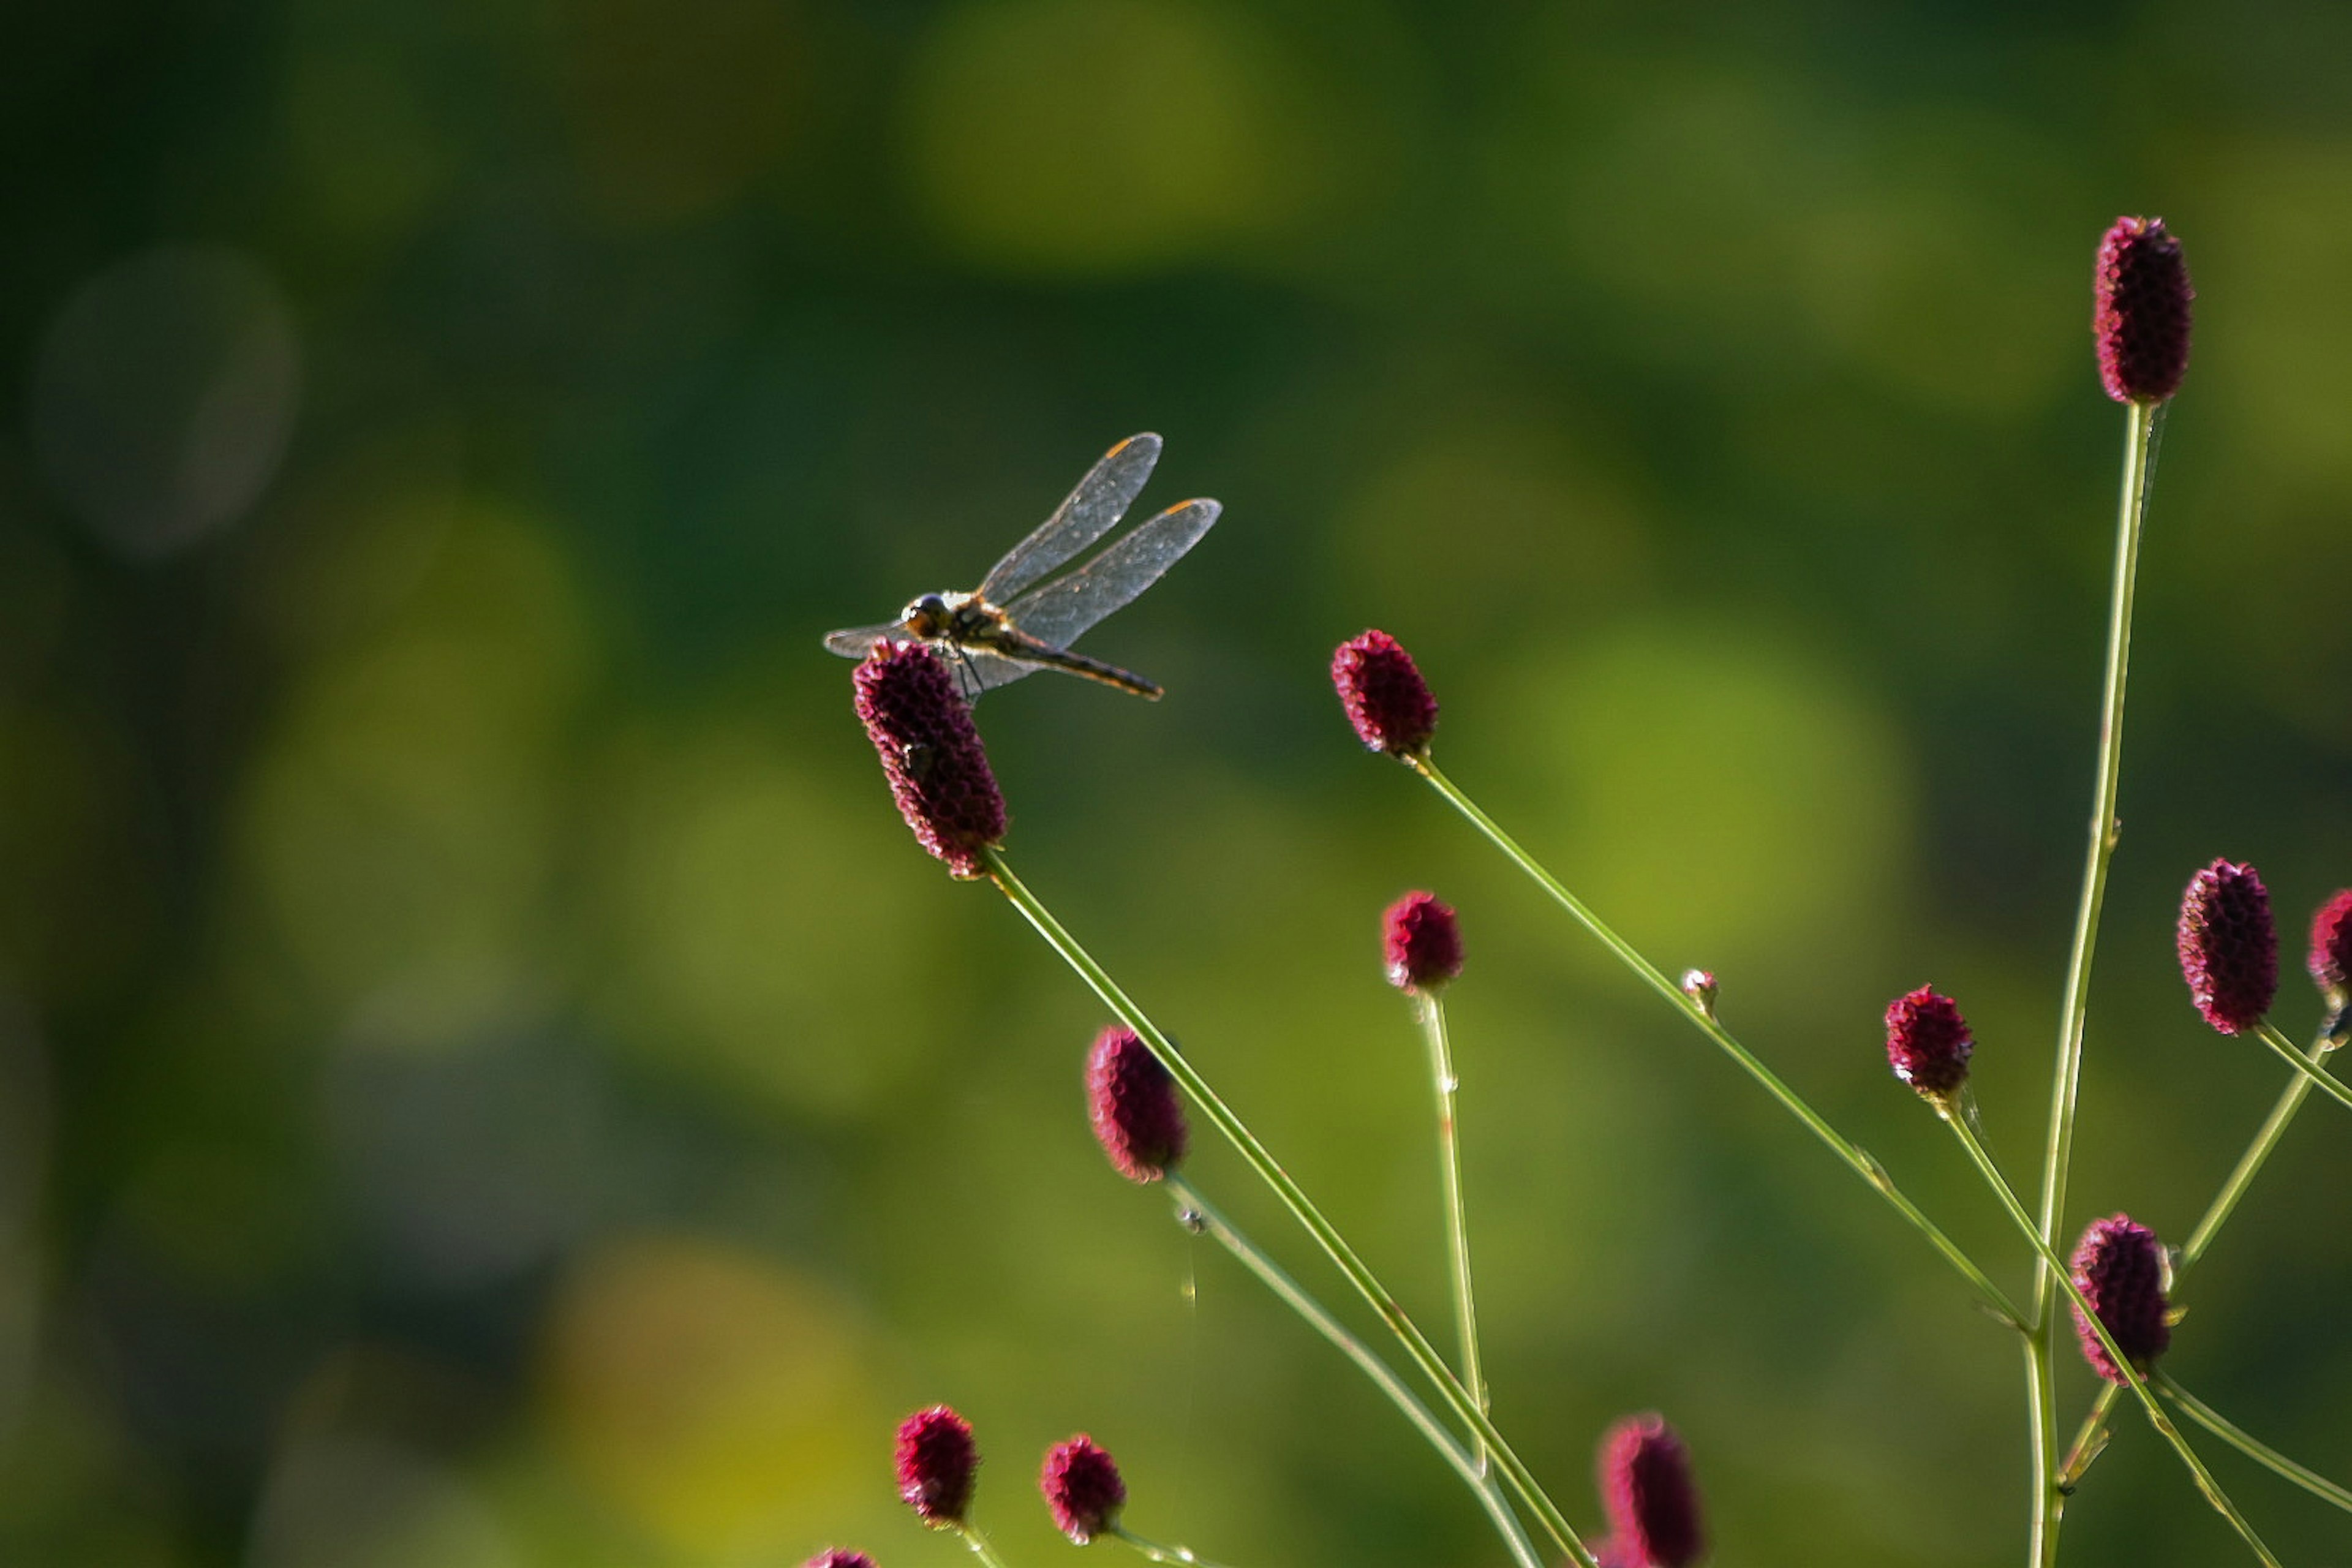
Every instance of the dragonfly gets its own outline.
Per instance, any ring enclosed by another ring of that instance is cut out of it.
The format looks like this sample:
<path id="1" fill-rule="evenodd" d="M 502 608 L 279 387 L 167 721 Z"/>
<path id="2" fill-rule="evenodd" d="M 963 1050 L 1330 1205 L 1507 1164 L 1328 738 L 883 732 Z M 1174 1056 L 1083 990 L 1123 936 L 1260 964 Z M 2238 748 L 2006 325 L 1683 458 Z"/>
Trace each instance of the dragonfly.
<path id="1" fill-rule="evenodd" d="M 928 593 L 908 603 L 896 621 L 829 633 L 824 647 L 840 656 L 863 659 L 879 641 L 915 641 L 929 645 L 950 659 L 965 701 L 1041 669 L 1057 669 L 1151 700 L 1161 697 L 1163 688 L 1130 671 L 1072 650 L 1069 646 L 1094 625 L 1135 599 L 1197 543 L 1221 514 L 1219 501 L 1198 498 L 1182 501 L 1144 521 L 1078 566 L 1070 564 L 1118 526 L 1144 486 L 1162 449 L 1160 437 L 1144 432 L 1118 443 L 1094 465 L 1051 515 L 996 563 L 974 591 Z"/>

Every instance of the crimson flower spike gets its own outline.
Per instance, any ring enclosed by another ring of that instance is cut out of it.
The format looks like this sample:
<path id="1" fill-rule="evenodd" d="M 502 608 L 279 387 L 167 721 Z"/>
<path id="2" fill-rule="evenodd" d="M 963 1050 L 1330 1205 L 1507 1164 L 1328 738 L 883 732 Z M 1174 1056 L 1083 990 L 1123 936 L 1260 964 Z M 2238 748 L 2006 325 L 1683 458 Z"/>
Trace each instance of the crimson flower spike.
<path id="1" fill-rule="evenodd" d="M 1600 1486 L 1612 1533 L 1606 1554 L 1631 1568 L 1688 1568 L 1704 1555 L 1705 1544 L 1698 1499 L 1685 1445 L 1662 1417 L 1653 1413 L 1630 1417 L 1614 1425 L 1603 1437 L 1599 1458 Z"/>
<path id="2" fill-rule="evenodd" d="M 2307 968 L 2332 1007 L 2343 1007 L 2352 991 L 2352 889 L 2336 892 L 2315 914 L 2312 922 Z"/>
<path id="3" fill-rule="evenodd" d="M 1440 989 L 1460 974 L 1464 963 L 1464 949 L 1455 911 L 1427 891 L 1413 891 L 1403 896 L 1386 910 L 1383 918 L 1384 951 L 1390 983 L 1409 992 L 1428 993 Z"/>
<path id="4" fill-rule="evenodd" d="M 1974 1041 L 1969 1026 L 1953 1000 L 1924 985 L 1891 1003 L 1885 1014 L 1887 1058 L 1894 1073 L 1930 1102 L 1945 1103 L 1966 1084 Z"/>
<path id="5" fill-rule="evenodd" d="M 855 674 L 856 709 L 883 764 L 895 801 L 919 841 L 959 879 L 971 879 L 985 875 L 979 851 L 1002 842 L 1009 817 L 976 728 L 950 676 L 931 649 L 922 644 L 878 641 Z"/>
<path id="6" fill-rule="evenodd" d="M 964 1524 L 974 1490 L 979 1459 L 970 1423 L 944 1404 L 910 1414 L 897 1430 L 896 1465 L 902 1497 L 926 1524 L 935 1529 L 961 1529 Z"/>
<path id="7" fill-rule="evenodd" d="M 2102 239 L 2095 275 L 2094 324 L 2102 378 L 2108 395 L 2117 402 L 2156 404 L 2169 400 L 2180 386 L 2189 359 L 2193 294 L 2178 240 L 2166 229 L 2162 218 L 2120 217 Z"/>
<path id="8" fill-rule="evenodd" d="M 1330 667 L 1333 682 L 1352 725 L 1366 746 L 1408 762 L 1426 754 L 1438 718 L 1438 704 L 1408 652 L 1387 633 L 1373 628 L 1339 646 Z"/>
<path id="9" fill-rule="evenodd" d="M 1089 1052 L 1087 1073 L 1091 1122 L 1097 1140 L 1115 1168 L 1129 1180 L 1145 1184 L 1161 1179 L 1181 1163 L 1188 1149 L 1189 1129 L 1172 1077 L 1134 1031 L 1119 1025 L 1103 1029 Z"/>
<path id="10" fill-rule="evenodd" d="M 2252 1030 L 2268 1012 L 2277 990 L 2277 939 L 2266 889 L 2253 867 L 2218 859 L 2194 876 L 2185 890 L 2178 926 L 2178 952 L 2182 971 L 2198 1010 L 2216 1031 L 2233 1036 Z"/>
<path id="11" fill-rule="evenodd" d="M 2136 1368 L 2143 1369 L 2169 1346 L 2170 1330 L 2165 1288 L 2168 1268 L 2163 1249 L 2153 1231 L 2120 1214 L 2093 1222 L 2084 1232 L 2070 1261 L 2074 1280 L 2116 1343 Z M 2101 1377 L 2118 1384 L 2127 1382 L 2079 1306 L 2072 1310 L 2084 1354 Z"/>
<path id="12" fill-rule="evenodd" d="M 808 1560 L 803 1568 L 876 1568 L 873 1560 L 863 1552 L 848 1549 L 834 1548 L 821 1552 Z"/>
<path id="13" fill-rule="evenodd" d="M 1115 1528 L 1126 1500 L 1126 1489 L 1113 1458 L 1084 1434 L 1079 1434 L 1048 1451 L 1040 1479 L 1040 1488 L 1050 1507 L 1056 1526 L 1076 1544 L 1083 1545 Z"/>

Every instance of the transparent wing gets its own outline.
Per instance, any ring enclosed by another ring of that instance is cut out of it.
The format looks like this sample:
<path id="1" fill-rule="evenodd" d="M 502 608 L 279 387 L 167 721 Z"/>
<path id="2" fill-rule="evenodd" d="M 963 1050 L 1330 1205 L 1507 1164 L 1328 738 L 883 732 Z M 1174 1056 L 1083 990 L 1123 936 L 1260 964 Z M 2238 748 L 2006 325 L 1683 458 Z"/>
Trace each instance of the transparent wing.
<path id="1" fill-rule="evenodd" d="M 1178 504 L 1143 522 L 1080 569 L 1034 590 L 1004 607 L 1009 618 L 1023 633 L 1065 648 L 1096 623 L 1131 602 L 1198 542 L 1219 517 L 1222 506 L 1215 500 L 1197 499 Z"/>
<path id="2" fill-rule="evenodd" d="M 965 647 L 958 649 L 964 668 L 958 674 L 959 682 L 969 701 L 980 692 L 1003 686 L 1034 673 L 1046 666 L 1012 658 L 983 647 Z"/>
<path id="3" fill-rule="evenodd" d="M 907 634 L 902 623 L 893 622 L 864 627 L 834 631 L 826 635 L 824 640 L 826 648 L 836 655 L 856 659 L 863 659 L 869 654 L 876 641 L 907 641 Z"/>
<path id="4" fill-rule="evenodd" d="M 1142 433 L 1120 442 L 1097 461 L 1053 514 L 995 564 L 978 589 L 982 597 L 1000 605 L 1089 547 L 1118 522 L 1146 482 L 1161 451 L 1161 438 L 1155 434 Z"/>

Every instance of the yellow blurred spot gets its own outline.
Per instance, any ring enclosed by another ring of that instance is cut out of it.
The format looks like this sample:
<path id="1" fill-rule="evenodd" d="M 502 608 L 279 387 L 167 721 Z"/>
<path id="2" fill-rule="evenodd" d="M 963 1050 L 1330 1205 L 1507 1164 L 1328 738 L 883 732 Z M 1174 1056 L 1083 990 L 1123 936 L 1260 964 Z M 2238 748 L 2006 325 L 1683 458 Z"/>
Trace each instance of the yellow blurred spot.
<path id="1" fill-rule="evenodd" d="M 1267 209 L 1263 42 L 1233 15 L 1171 0 L 1013 0 L 1008 4 L 962 4 L 939 20 L 913 68 L 904 104 L 913 195 L 942 234 L 978 260 L 1018 270 L 1087 272 L 1136 269 L 1202 253 Z"/>
<path id="2" fill-rule="evenodd" d="M 1831 670 L 1769 637 L 1708 624 L 1633 623 L 1535 679 L 1518 698 L 1528 719 L 1517 732 L 1539 752 L 1528 762 L 1553 780 L 1567 847 L 1548 861 L 1611 923 L 1664 966 L 1700 963 L 1722 974 L 1727 1005 L 1766 971 L 1814 986 L 1851 969 L 1885 923 L 1909 847 L 1913 798 L 1903 737 Z"/>
<path id="3" fill-rule="evenodd" d="M 583 1260 L 561 1288 L 545 1329 L 542 1412 L 558 1447 L 600 1497 L 621 1508 L 677 1551 L 701 1555 L 743 1556 L 761 1544 L 800 1546 L 838 1527 L 853 1499 L 887 1486 L 889 1420 L 870 1386 L 863 1331 L 843 1308 L 802 1278 L 715 1243 L 669 1236 L 615 1242 Z"/>
<path id="4" fill-rule="evenodd" d="M 630 748 L 618 767 L 604 819 L 614 837 L 597 861 L 604 876 L 603 907 L 615 959 L 602 991 L 627 1037 L 670 1067 L 695 1071 L 767 1102 L 841 1116 L 867 1109 L 944 1043 L 937 1000 L 955 991 L 941 970 L 936 910 L 941 888 L 931 862 L 906 854 L 877 776 L 856 816 L 772 748 L 721 730 L 702 736 L 668 736 Z M 757 734 L 764 721 L 744 716 L 732 728 Z M 889 860 L 866 864 L 867 845 L 888 850 Z M 859 816 L 883 831 L 859 832 Z"/>
<path id="5" fill-rule="evenodd" d="M 378 1032 L 397 1039 L 451 1039 L 505 1005 L 527 975 L 551 865 L 556 794 L 564 781 L 557 747 L 584 678 L 588 649 L 573 584 L 551 542 L 527 521 L 475 509 L 458 523 L 406 605 L 379 631 L 313 666 L 249 783 L 244 805 L 246 851 L 256 883 L 285 947 L 323 1001 L 367 1010 Z"/>

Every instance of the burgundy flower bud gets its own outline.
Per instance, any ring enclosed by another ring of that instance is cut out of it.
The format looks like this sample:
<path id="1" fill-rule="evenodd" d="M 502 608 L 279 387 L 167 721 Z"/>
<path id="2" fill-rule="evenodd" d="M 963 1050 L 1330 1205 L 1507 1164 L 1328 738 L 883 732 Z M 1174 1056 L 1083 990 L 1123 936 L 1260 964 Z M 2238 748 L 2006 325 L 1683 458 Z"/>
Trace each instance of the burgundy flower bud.
<path id="1" fill-rule="evenodd" d="M 1389 635 L 1375 628 L 1344 643 L 1336 650 L 1331 668 L 1332 680 L 1358 735 L 1368 747 L 1402 759 L 1423 754 L 1433 738 L 1439 706 L 1409 654 Z"/>
<path id="2" fill-rule="evenodd" d="M 928 1525 L 938 1530 L 961 1527 L 972 1497 L 979 1459 L 970 1424 L 950 1406 L 937 1405 L 913 1413 L 899 1426 L 897 1436 L 897 1468 L 902 1498 Z"/>
<path id="3" fill-rule="evenodd" d="M 1685 972 L 1680 981 L 1680 988 L 1704 1016 L 1711 1019 L 1715 1016 L 1715 1007 L 1718 991 L 1718 981 L 1712 972 L 1693 968 Z"/>
<path id="4" fill-rule="evenodd" d="M 2183 380 L 2189 350 L 2192 291 L 2178 240 L 2167 231 L 2161 218 L 2120 217 L 2103 238 L 2097 259 L 2094 326 L 2102 376 L 2107 394 L 2118 402 L 2160 403 L 2174 395 Z"/>
<path id="5" fill-rule="evenodd" d="M 2277 989 L 2277 942 L 2267 891 L 2253 868 L 2219 859 L 2194 876 L 2185 890 L 2178 929 L 2178 957 L 2196 1006 L 2212 1028 L 2232 1036 L 2252 1029 L 2268 1012 Z"/>
<path id="6" fill-rule="evenodd" d="M 1182 1162 L 1188 1147 L 1188 1127 L 1174 1080 L 1151 1050 L 1132 1030 L 1114 1025 L 1100 1032 L 1089 1053 L 1087 1074 L 1092 1127 L 1113 1166 L 1131 1181 L 1143 1184 L 1160 1180 Z"/>
<path id="7" fill-rule="evenodd" d="M 1408 991 L 1434 992 L 1459 975 L 1465 957 L 1454 910 L 1426 891 L 1407 893 L 1389 908 L 1384 914 L 1384 949 L 1390 983 Z"/>
<path id="8" fill-rule="evenodd" d="M 1892 1002 L 1885 1012 L 1887 1059 L 1895 1075 L 1925 1097 L 1943 1098 L 1955 1092 L 1966 1082 L 1973 1044 L 1971 1031 L 1954 1001 L 1925 985 Z"/>
<path id="9" fill-rule="evenodd" d="M 2352 986 L 2347 983 L 2352 980 L 2352 889 L 2336 892 L 2314 916 L 2307 963 L 2310 974 L 2331 999 L 2342 999 Z"/>
<path id="10" fill-rule="evenodd" d="M 803 1568 L 876 1568 L 873 1560 L 865 1553 L 848 1549 L 833 1548 L 825 1551 L 808 1560 Z"/>
<path id="11" fill-rule="evenodd" d="M 978 850 L 1002 841 L 1009 824 L 1005 805 L 969 711 L 933 650 L 919 643 L 880 642 L 855 672 L 856 710 L 882 761 L 896 803 L 921 845 L 963 879 L 984 874 Z"/>
<path id="12" fill-rule="evenodd" d="M 1620 1560 L 1645 1568 L 1685 1568 L 1699 1560 L 1706 1549 L 1699 1506 L 1686 1448 L 1674 1430 L 1655 1413 L 1621 1420 L 1605 1434 L 1599 1458 L 1599 1484 L 1612 1533 L 1610 1545 Z"/>
<path id="13" fill-rule="evenodd" d="M 1083 1433 L 1049 1450 L 1039 1482 L 1057 1526 L 1073 1542 L 1082 1545 L 1114 1527 L 1127 1498 L 1125 1487 L 1113 1458 Z"/>
<path id="14" fill-rule="evenodd" d="M 2085 1230 L 2071 1259 L 2072 1279 L 2127 1360 L 2142 1370 L 2168 1348 L 2171 1335 L 2164 1289 L 2166 1260 L 2156 1234 L 2122 1214 L 2093 1222 Z M 2118 1384 L 2126 1381 L 2079 1307 L 2073 1313 L 2084 1353 L 2099 1375 Z"/>

